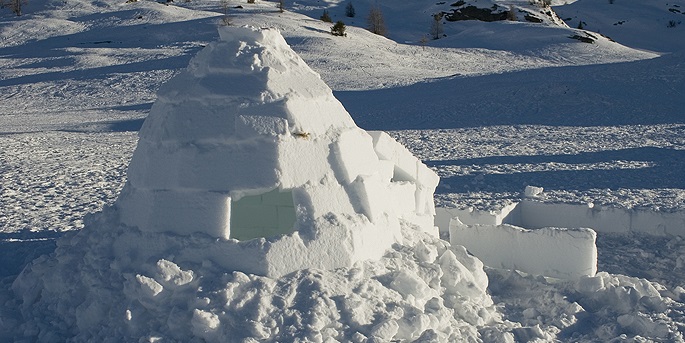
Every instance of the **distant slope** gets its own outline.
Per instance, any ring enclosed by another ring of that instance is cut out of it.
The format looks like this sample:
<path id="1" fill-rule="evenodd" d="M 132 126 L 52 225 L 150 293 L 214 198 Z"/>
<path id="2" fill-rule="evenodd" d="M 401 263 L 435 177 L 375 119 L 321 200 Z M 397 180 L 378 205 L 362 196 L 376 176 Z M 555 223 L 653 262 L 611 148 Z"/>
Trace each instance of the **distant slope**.
<path id="1" fill-rule="evenodd" d="M 661 52 L 685 51 L 685 1 L 681 0 L 657 1 L 629 0 L 614 0 L 612 5 L 608 0 L 599 1 L 593 0 L 579 0 L 567 5 L 554 7 L 555 11 L 572 27 L 577 27 L 581 20 L 585 29 L 602 33 L 623 44 L 631 47 Z M 673 23 L 674 27 L 668 27 Z"/>
<path id="2" fill-rule="evenodd" d="M 682 65 L 684 55 L 680 53 L 649 60 L 600 65 L 561 67 L 519 71 L 505 74 L 450 78 L 434 82 L 403 87 L 362 92 L 347 91 L 336 93 L 360 126 L 369 129 L 436 129 L 504 125 L 520 125 L 527 124 L 577 126 L 602 126 L 636 124 L 685 123 L 685 100 L 682 93 L 685 88 L 685 69 Z"/>

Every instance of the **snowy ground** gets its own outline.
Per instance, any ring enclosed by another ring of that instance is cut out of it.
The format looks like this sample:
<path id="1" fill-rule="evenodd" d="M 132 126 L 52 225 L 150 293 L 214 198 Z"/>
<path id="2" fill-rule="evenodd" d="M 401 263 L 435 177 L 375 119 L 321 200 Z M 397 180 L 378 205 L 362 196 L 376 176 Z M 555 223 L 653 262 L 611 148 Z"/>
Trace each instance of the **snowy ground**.
<path id="1" fill-rule="evenodd" d="M 555 8 L 562 18 L 585 18 L 586 28 L 606 34 L 619 43 L 600 38 L 594 45 L 570 39 L 570 29 L 524 23 L 445 23 L 446 38 L 421 45 L 417 41 L 428 30 L 430 18 L 405 13 L 432 13 L 434 3 L 385 6 L 390 40 L 350 25 L 362 26 L 369 3 L 355 2 L 358 18 L 344 18 L 344 2 L 299 2 L 291 8 L 310 17 L 290 12 L 279 14 L 271 1 L 230 9 L 232 23 L 279 27 L 292 47 L 322 76 L 362 128 L 387 130 L 442 176 L 435 199 L 440 206 L 495 209 L 520 198 L 525 185 L 544 186 L 544 201 L 579 203 L 670 211 L 685 209 L 685 64 L 685 24 L 667 28 L 669 21 L 685 16 L 669 9 L 685 10 L 683 0 L 640 12 L 634 8 L 640 1 L 617 1 L 609 12 L 586 0 Z M 5 8 L 0 13 L 0 270 L 4 291 L 29 260 L 53 249 L 55 239 L 65 231 L 81 229 L 83 216 L 113 202 L 125 180 L 125 170 L 136 143 L 136 132 L 155 98 L 155 90 L 179 70 L 205 44 L 216 39 L 221 8 L 218 1 L 196 1 L 168 6 L 147 1 L 126 4 L 122 1 L 35 2 L 25 7 L 25 15 L 17 19 Z M 641 335 L 665 341 L 680 341 L 685 330 L 685 242 L 683 238 L 640 235 L 599 234 L 599 270 L 612 274 L 604 279 L 643 278 L 663 285 L 658 294 L 665 299 L 657 306 L 642 303 L 618 291 L 608 305 L 589 295 L 586 285 L 570 285 L 489 268 L 490 292 L 507 320 L 541 328 L 542 333 L 523 331 L 516 338 L 555 337 L 572 342 L 581 335 L 605 341 Z M 330 25 L 315 19 L 329 6 L 334 20 L 343 19 L 349 24 L 347 38 L 331 37 L 327 32 Z M 586 317 L 573 314 L 573 302 L 597 311 Z M 605 336 L 586 333 L 604 325 Z M 562 324 L 560 311 L 576 319 Z M 623 19 L 640 25 L 612 25 Z M 613 13 L 610 22 L 595 13 Z M 654 22 L 638 20 L 649 13 Z"/>

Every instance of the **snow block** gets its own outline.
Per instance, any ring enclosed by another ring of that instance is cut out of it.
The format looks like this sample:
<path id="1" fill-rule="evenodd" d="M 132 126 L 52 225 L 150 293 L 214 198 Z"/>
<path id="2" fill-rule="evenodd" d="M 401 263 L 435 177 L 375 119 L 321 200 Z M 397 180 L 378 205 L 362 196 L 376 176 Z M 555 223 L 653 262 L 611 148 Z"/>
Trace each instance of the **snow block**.
<path id="1" fill-rule="evenodd" d="M 121 214 L 121 220 L 123 224 L 140 228 L 154 232 L 172 232 L 177 234 L 188 235 L 194 232 L 204 232 L 214 237 L 229 238 L 230 232 L 230 210 L 231 198 L 226 194 L 215 192 L 184 190 L 169 191 L 151 190 L 131 190 L 130 188 L 120 194 L 119 210 Z"/>
<path id="2" fill-rule="evenodd" d="M 245 139 L 252 137 L 274 136 L 272 137 L 288 134 L 288 123 L 286 119 L 275 117 L 251 115 L 241 115 L 236 118 L 235 124 L 235 128 L 238 138 Z"/>
<path id="3" fill-rule="evenodd" d="M 376 173 L 380 169 L 378 158 L 373 149 L 372 140 L 370 135 L 360 129 L 354 129 L 345 131 L 341 133 L 334 146 L 333 151 L 337 163 L 338 171 L 341 175 L 344 182 L 349 184 L 353 181 L 360 175 L 371 175 Z"/>
<path id="4" fill-rule="evenodd" d="M 418 173 L 417 166 L 422 163 L 408 150 L 385 132 L 381 131 L 368 131 L 369 135 L 373 138 L 373 148 L 380 159 L 392 161 L 395 165 L 393 180 L 396 181 L 411 181 L 416 182 L 418 178 L 417 171 Z"/>
<path id="5" fill-rule="evenodd" d="M 416 165 L 417 173 L 417 183 L 422 187 L 426 188 L 432 193 L 438 185 L 440 179 L 438 175 L 431 169 L 422 162 L 417 159 L 417 167 Z"/>
<path id="6" fill-rule="evenodd" d="M 302 211 L 302 215 L 309 220 L 314 220 L 327 214 L 332 213 L 355 213 L 350 197 L 345 189 L 341 185 L 334 181 L 324 181 L 323 183 L 313 184 L 307 184 L 302 187 L 293 189 L 293 197 L 295 205 Z"/>
<path id="7" fill-rule="evenodd" d="M 378 173 L 381 178 L 382 178 L 384 182 L 391 182 L 393 177 L 395 165 L 394 162 L 387 160 L 379 159 L 379 169 Z"/>
<path id="8" fill-rule="evenodd" d="M 574 279 L 584 276 L 594 276 L 597 271 L 597 261 L 596 234 L 594 230 L 583 228 L 575 229 L 545 228 L 534 230 L 528 230 L 507 224 L 497 225 L 465 225 L 457 219 L 450 222 L 450 243 L 457 245 L 463 245 L 486 265 L 494 268 L 515 269 L 528 273 L 566 279 Z"/>
<path id="9" fill-rule="evenodd" d="M 389 195 L 386 200 L 389 204 L 389 208 L 401 215 L 416 212 L 416 184 L 409 182 L 394 182 L 389 184 L 388 189 Z"/>
<path id="10" fill-rule="evenodd" d="M 341 103 L 333 97 L 332 92 L 320 95 L 313 94 L 313 97 L 290 97 L 285 103 L 286 109 L 290 115 L 287 118 L 295 130 L 314 134 L 327 132 L 332 127 L 338 127 L 357 128 L 349 115 L 343 116 L 337 114 L 342 113 L 348 114 Z M 330 89 L 321 81 L 322 89 Z"/>
<path id="11" fill-rule="evenodd" d="M 358 213 L 363 213 L 371 222 L 375 222 L 391 213 L 395 214 L 391 206 L 390 194 L 386 184 L 382 183 L 381 178 L 377 175 L 361 175 L 349 186 L 350 193 L 350 197 L 353 202 L 353 206 L 357 209 Z"/>
<path id="12" fill-rule="evenodd" d="M 280 188 L 285 189 L 289 189 L 300 187 L 308 182 L 313 182 L 317 183 L 327 175 L 334 173 L 329 160 L 330 151 L 328 141 L 323 138 L 307 137 L 295 137 L 282 138 L 277 145 L 278 150 L 276 160 L 278 164 Z"/>
<path id="13" fill-rule="evenodd" d="M 313 241 L 304 240 L 298 232 L 291 235 L 281 237 L 276 241 L 270 243 L 265 251 L 265 257 L 267 268 L 267 275 L 284 275 L 297 270 L 307 268 L 331 269 L 339 267 L 352 265 L 355 261 L 355 251 L 349 236 L 349 231 L 341 225 L 327 226 L 325 235 Z"/>
<path id="14" fill-rule="evenodd" d="M 681 211 L 673 212 L 659 212 L 644 210 L 633 210 L 630 212 L 631 222 L 631 230 L 641 232 L 659 235 L 675 235 L 685 237 L 685 212 Z"/>
<path id="15" fill-rule="evenodd" d="M 171 145 L 150 145 L 145 142 L 140 142 L 132 159 L 127 173 L 130 185 L 137 188 L 165 190 L 182 189 L 204 189 L 210 191 L 239 191 L 245 189 L 253 189 L 272 188 L 278 184 L 277 161 L 277 148 L 274 142 L 270 142 L 266 140 L 250 140 L 233 144 Z"/>
<path id="16" fill-rule="evenodd" d="M 230 100 L 222 99 L 204 100 L 188 99 L 178 103 L 173 103 L 165 101 L 158 101 L 153 105 L 152 112 L 161 112 L 165 113 L 172 112 L 179 114 L 161 121 L 155 117 L 145 121 L 141 131 L 147 139 L 153 139 L 157 142 L 188 143 L 210 139 L 215 140 L 225 140 L 232 136 L 235 130 L 234 119 L 234 113 L 226 109 L 236 106 L 231 104 Z"/>
<path id="17" fill-rule="evenodd" d="M 449 233 L 449 229 L 450 221 L 454 218 L 458 218 L 461 223 L 468 225 L 498 225 L 505 223 L 505 219 L 511 218 L 514 213 L 520 210 L 518 207 L 518 203 L 512 203 L 497 211 L 483 211 L 477 210 L 471 207 L 462 209 L 456 208 L 448 208 L 442 207 L 436 208 L 435 225 L 439 227 L 441 232 Z M 519 221 L 513 222 L 506 221 L 506 223 L 526 227 L 518 222 Z M 566 227 L 563 225 L 551 225 L 549 226 Z"/>
<path id="18" fill-rule="evenodd" d="M 524 197 L 529 198 L 534 198 L 539 196 L 544 190 L 545 189 L 541 187 L 531 186 L 530 185 L 525 187 L 524 192 Z"/>

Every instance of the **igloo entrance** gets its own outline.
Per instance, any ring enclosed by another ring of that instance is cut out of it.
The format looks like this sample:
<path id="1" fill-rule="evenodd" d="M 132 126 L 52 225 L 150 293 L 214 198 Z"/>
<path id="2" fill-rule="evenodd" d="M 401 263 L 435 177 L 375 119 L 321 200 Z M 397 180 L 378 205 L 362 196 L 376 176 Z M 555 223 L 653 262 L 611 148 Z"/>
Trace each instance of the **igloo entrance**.
<path id="1" fill-rule="evenodd" d="M 292 193 L 290 190 L 282 191 L 275 189 L 271 191 L 260 195 L 242 197 L 237 201 L 232 202 L 231 206 L 230 229 L 230 238 L 241 240 L 247 240 L 255 238 L 276 236 L 293 232 L 296 216 Z"/>

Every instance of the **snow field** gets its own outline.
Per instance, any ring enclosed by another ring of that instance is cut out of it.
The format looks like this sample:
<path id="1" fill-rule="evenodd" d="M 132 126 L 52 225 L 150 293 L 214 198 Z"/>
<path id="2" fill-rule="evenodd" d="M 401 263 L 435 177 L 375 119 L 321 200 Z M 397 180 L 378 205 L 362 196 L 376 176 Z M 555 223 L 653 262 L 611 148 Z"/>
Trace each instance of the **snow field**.
<path id="1" fill-rule="evenodd" d="M 444 177 L 437 193 L 441 205 L 495 209 L 520 200 L 522 188 L 529 184 L 546 186 L 541 201 L 659 210 L 682 209 L 684 202 L 680 170 L 683 130 L 680 113 L 670 109 L 682 108 L 682 70 L 677 53 L 642 62 L 578 68 L 551 68 L 537 73 L 533 69 L 550 66 L 626 61 L 656 56 L 619 46 L 602 39 L 598 45 L 568 43 L 570 31 L 540 29 L 530 25 L 472 23 L 454 26 L 449 39 L 430 43 L 425 47 L 398 44 L 350 26 L 348 39 L 331 39 L 327 24 L 289 12 L 257 20 L 282 28 L 285 38 L 335 90 L 368 90 L 430 81 L 430 86 L 401 89 L 386 99 L 373 92 L 336 92 L 354 118 L 365 128 L 402 130 L 391 134 Z M 55 10 L 2 21 L 3 42 L 19 48 L 3 49 L 2 116 L 2 160 L 12 167 L 4 187 L 27 179 L 40 184 L 74 165 L 125 166 L 136 140 L 133 134 L 110 132 L 120 125 L 132 125 L 146 114 L 158 86 L 177 72 L 199 48 L 216 37 L 214 14 L 142 1 L 134 4 L 77 2 L 56 2 Z M 428 317 L 442 323 L 422 332 L 420 341 L 440 340 L 457 326 L 456 342 L 476 336 L 485 341 L 543 340 L 578 341 L 683 341 L 683 241 L 677 238 L 639 234 L 598 233 L 597 247 L 600 272 L 585 285 L 488 268 L 488 291 L 505 321 L 476 327 L 471 324 L 446 325 L 453 319 L 445 312 Z M 113 320 L 126 320 L 124 332 L 137 331 L 130 340 L 155 340 L 167 337 L 219 337 L 232 324 L 250 338 L 265 336 L 263 329 L 276 327 L 269 313 L 286 313 L 296 331 L 300 322 L 316 323 L 307 328 L 348 327 L 322 318 L 337 318 L 327 308 L 341 308 L 339 295 L 332 302 L 311 300 L 316 287 L 297 286 L 304 283 L 323 289 L 335 289 L 339 279 L 320 277 L 332 273 L 311 270 L 275 279 L 256 276 L 236 276 L 244 286 L 229 306 L 215 310 L 194 305 L 206 303 L 203 292 L 193 285 L 206 278 L 205 289 L 222 289 L 224 280 L 198 275 L 211 265 L 174 254 L 196 240 L 197 246 L 188 253 L 224 261 L 244 260 L 241 250 L 229 255 L 219 243 L 213 251 L 225 254 L 219 258 L 204 250 L 215 241 L 197 233 L 188 241 L 155 232 L 135 233 L 123 228 L 130 237 L 121 241 L 118 254 L 124 261 L 137 251 L 164 250 L 164 256 L 143 256 L 124 270 L 131 271 L 131 304 L 112 311 Z M 44 340 L 74 339 L 73 332 L 45 329 L 44 319 L 60 322 L 37 304 L 34 320 L 24 323 L 9 285 L 26 262 L 19 262 L 34 245 L 47 254 L 55 243 L 38 240 L 59 235 L 40 228 L 80 228 L 82 215 L 112 202 L 123 181 L 123 172 L 113 177 L 73 177 L 65 188 L 61 183 L 21 188 L 2 200 L 2 235 L 3 264 L 0 297 L 0 337 L 9 341 L 30 340 L 40 332 Z M 354 287 L 344 313 L 356 313 L 358 331 L 335 329 L 344 340 L 373 341 L 410 328 L 424 327 L 425 315 L 398 320 L 375 320 L 400 316 L 392 300 L 415 291 L 436 294 L 403 269 L 404 275 L 378 277 L 356 283 L 389 285 L 395 280 L 392 291 L 374 293 L 375 287 Z M 112 339 L 107 327 L 91 326 L 112 293 L 98 290 L 78 307 L 83 289 L 93 286 L 91 275 L 86 275 L 72 298 L 50 300 L 78 308 L 79 324 Z M 409 266 L 402 257 L 412 250 L 420 261 L 433 261 L 440 251 L 427 243 L 411 249 L 396 247 L 394 265 Z M 68 207 L 71 214 L 64 222 L 54 218 L 62 214 L 31 205 L 54 188 L 60 196 L 50 200 L 56 205 Z M 473 100 L 474 94 L 488 98 L 491 108 L 475 101 L 468 117 L 434 118 Z M 443 78 L 458 74 L 475 76 L 500 73 L 523 68 L 531 72 L 451 83 Z M 286 302 L 271 292 L 275 285 L 288 285 L 293 305 L 287 312 L 270 308 Z M 280 130 L 280 123 L 260 125 L 254 120 L 235 131 L 259 132 Z M 388 17 L 414 29 L 423 21 L 421 15 Z M 394 162 L 379 160 L 383 180 L 393 178 Z M 49 16 L 72 19 L 72 14 L 84 15 L 84 26 L 50 20 Z M 478 306 L 456 299 L 473 324 Z M 179 5 L 216 11 L 219 4 L 196 1 Z M 59 159 L 32 159 L 42 155 L 39 149 L 63 151 Z M 314 19 L 328 3 L 298 2 L 298 6 L 311 6 Z M 545 125 L 507 125 L 538 123 L 520 113 L 544 114 Z M 89 71 L 61 73 L 72 66 L 71 57 L 80 67 L 98 66 Z M 123 37 L 146 38 L 126 49 L 107 41 L 132 43 Z M 71 35 L 63 39 L 43 39 L 91 28 L 90 35 Z M 416 100 L 430 94 L 439 94 L 425 102 L 449 105 L 430 108 Z M 47 282 L 73 274 L 73 266 L 47 278 Z M 35 234 L 24 231 L 6 235 L 6 231 L 30 226 L 40 231 Z M 274 3 L 262 2 L 249 11 L 273 10 Z M 104 271 L 112 267 L 97 257 L 88 260 Z M 82 139 L 77 159 L 71 153 L 73 139 Z M 493 117 L 498 103 L 515 110 Z M 103 289 L 119 285 L 116 274 L 103 283 Z M 296 158 L 278 158 L 291 161 L 293 170 L 304 170 Z M 94 334 L 84 333 L 74 340 L 97 340 Z M 139 308 L 162 308 L 151 316 Z M 440 127 L 436 130 L 403 130 L 416 127 Z M 644 125 L 624 125 L 624 117 Z M 363 6 L 356 2 L 361 27 Z M 65 248 L 58 251 L 61 260 L 76 261 L 64 256 Z M 374 105 L 393 115 L 380 116 Z M 236 315 L 225 308 L 239 308 L 245 311 Z M 644 33 L 624 35 L 642 40 Z M 33 141 L 31 150 L 22 148 L 26 141 Z M 406 305 L 404 313 L 420 313 Z M 145 21 L 164 25 L 134 25 Z M 523 92 L 521 77 L 529 81 Z M 398 190 L 407 199 L 411 191 Z M 393 187 L 410 188 L 398 181 Z M 350 200 L 335 196 L 350 207 Z M 585 87 L 598 79 L 601 85 Z M 76 322 L 71 313 L 65 321 Z M 475 280 L 486 275 L 474 272 Z M 248 15 L 236 20 L 252 21 Z M 172 305 L 159 304 L 173 298 Z M 416 2 L 405 6 L 427 6 Z"/>
<path id="2" fill-rule="evenodd" d="M 85 213 L 97 211 L 113 202 L 118 194 L 121 182 L 125 179 L 126 163 L 135 145 L 135 134 L 129 132 L 89 133 L 45 132 L 39 135 L 27 133 L 1 134 L 0 139 L 4 148 L 0 156 L 0 179 L 2 183 L 0 190 L 0 231 L 4 234 L 18 234 L 17 238 L 21 238 L 21 233 L 40 235 L 40 232 L 58 232 L 83 228 L 82 220 Z M 74 192 L 77 184 L 80 192 Z"/>

